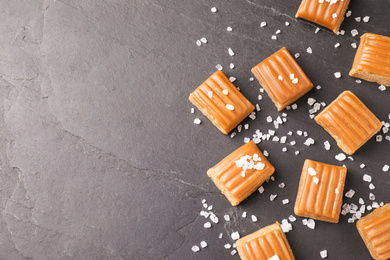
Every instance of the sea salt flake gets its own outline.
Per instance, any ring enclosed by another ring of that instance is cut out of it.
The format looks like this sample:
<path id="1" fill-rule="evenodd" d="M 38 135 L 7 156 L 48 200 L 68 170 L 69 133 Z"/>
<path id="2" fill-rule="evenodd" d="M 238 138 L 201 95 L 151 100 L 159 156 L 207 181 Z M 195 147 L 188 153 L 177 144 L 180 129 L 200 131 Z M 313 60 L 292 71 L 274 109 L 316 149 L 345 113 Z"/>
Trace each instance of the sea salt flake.
<path id="1" fill-rule="evenodd" d="M 369 22 L 370 18 L 369 16 L 365 16 L 363 19 L 363 20 L 365 23 Z"/>
<path id="2" fill-rule="evenodd" d="M 374 190 L 372 189 L 376 189 L 375 188 L 374 184 L 370 183 L 369 185 L 369 189 Z"/>
<path id="3" fill-rule="evenodd" d="M 312 48 L 310 47 L 307 48 L 307 53 L 312 54 Z"/>
<path id="4" fill-rule="evenodd" d="M 199 118 L 195 118 L 194 123 L 195 124 L 199 125 L 200 123 L 201 125 L 201 120 Z"/>
<path id="5" fill-rule="evenodd" d="M 230 48 L 228 48 L 228 52 L 230 56 L 234 56 L 235 55 L 234 51 Z"/>
<path id="6" fill-rule="evenodd" d="M 216 7 L 212 7 L 211 10 L 212 13 L 216 13 L 217 12 L 217 8 Z"/>
<path id="7" fill-rule="evenodd" d="M 317 101 L 313 98 L 308 98 L 308 99 L 307 103 L 311 106 Z"/>
<path id="8" fill-rule="evenodd" d="M 278 30 L 274 33 L 276 34 L 280 34 L 281 32 L 281 30 Z"/>
<path id="9" fill-rule="evenodd" d="M 280 188 L 284 188 L 285 187 L 285 183 L 281 182 L 283 183 L 278 184 L 279 189 Z"/>
<path id="10" fill-rule="evenodd" d="M 347 11 L 345 16 L 348 17 L 350 17 L 352 15 L 352 11 L 350 10 Z"/>
<path id="11" fill-rule="evenodd" d="M 199 40 L 197 40 L 196 43 L 197 46 L 201 46 L 201 41 Z"/>
<path id="12" fill-rule="evenodd" d="M 230 249 L 232 247 L 231 244 L 228 243 L 224 245 L 225 250 L 226 249 Z"/>
<path id="13" fill-rule="evenodd" d="M 321 258 L 327 258 L 327 250 L 324 250 L 320 251 L 320 254 Z"/>
<path id="14" fill-rule="evenodd" d="M 314 168 L 310 167 L 309 166 L 308 171 L 311 176 L 315 176 L 317 173 Z"/>
<path id="15" fill-rule="evenodd" d="M 270 197 L 270 201 L 274 201 L 277 196 L 276 194 L 271 194 Z"/>
<path id="16" fill-rule="evenodd" d="M 352 198 L 354 196 L 355 192 L 354 190 L 350 189 L 347 193 L 346 191 L 345 197 L 350 198 Z"/>
<path id="17" fill-rule="evenodd" d="M 277 40 L 277 36 L 273 35 L 271 37 L 272 40 Z"/>
<path id="18" fill-rule="evenodd" d="M 330 141 L 325 141 L 324 143 L 324 147 L 326 150 L 330 150 L 331 146 L 329 142 Z"/>
<path id="19" fill-rule="evenodd" d="M 363 175 L 363 180 L 367 182 L 371 182 L 372 181 L 372 177 L 370 175 L 366 174 Z"/>
<path id="20" fill-rule="evenodd" d="M 335 194 L 339 194 L 339 189 L 337 188 L 335 188 Z"/>
<path id="21" fill-rule="evenodd" d="M 341 154 L 337 154 L 335 157 L 335 159 L 337 159 L 339 161 L 344 161 L 346 159 L 346 155 L 344 153 L 339 153 Z"/>
<path id="22" fill-rule="evenodd" d="M 388 172 L 390 167 L 389 165 L 384 165 L 382 169 L 383 172 Z"/>
<path id="23" fill-rule="evenodd" d="M 300 57 L 300 53 L 295 53 L 294 56 L 296 59 Z"/>
<path id="24" fill-rule="evenodd" d="M 357 44 L 355 43 L 353 43 L 351 44 L 352 48 L 357 48 Z"/>
<path id="25" fill-rule="evenodd" d="M 257 222 L 258 220 L 258 219 L 255 215 L 251 215 L 251 218 L 252 222 Z"/>
<path id="26" fill-rule="evenodd" d="M 235 65 L 232 63 L 230 63 L 230 69 L 234 69 Z"/>
<path id="27" fill-rule="evenodd" d="M 195 109 L 194 108 L 190 108 L 192 109 L 190 110 L 193 115 L 195 113 Z"/>
<path id="28" fill-rule="evenodd" d="M 224 220 L 226 221 L 230 221 L 230 216 L 228 215 L 224 215 Z"/>
<path id="29" fill-rule="evenodd" d="M 335 72 L 334 74 L 335 78 L 341 78 L 341 73 L 339 72 Z"/>
<path id="30" fill-rule="evenodd" d="M 267 25 L 267 23 L 265 22 L 261 22 L 260 25 L 260 27 L 263 27 Z"/>
<path id="31" fill-rule="evenodd" d="M 238 231 L 234 232 L 231 234 L 231 237 L 234 241 L 239 239 L 240 237 L 240 235 Z"/>
<path id="32" fill-rule="evenodd" d="M 221 64 L 217 64 L 216 67 L 217 70 L 222 70 L 223 68 Z"/>
<path id="33" fill-rule="evenodd" d="M 235 255 L 237 252 L 237 250 L 232 250 L 231 253 L 231 255 Z"/>
<path id="34" fill-rule="evenodd" d="M 365 164 L 361 163 L 363 164 L 360 164 L 360 168 L 363 168 L 361 169 L 365 168 Z"/>
<path id="35" fill-rule="evenodd" d="M 313 219 L 309 219 L 307 223 L 307 226 L 311 229 L 315 229 L 315 221 Z"/>
<path id="36" fill-rule="evenodd" d="M 283 205 L 288 204 L 289 203 L 289 199 L 283 199 L 282 201 Z"/>
<path id="37" fill-rule="evenodd" d="M 384 85 L 380 85 L 378 88 L 379 90 L 384 91 L 386 90 L 386 87 Z"/>
<path id="38" fill-rule="evenodd" d="M 211 228 L 211 223 L 210 222 L 206 222 L 204 225 L 204 228 L 208 229 Z"/>
<path id="39" fill-rule="evenodd" d="M 233 30 L 232 27 L 229 26 L 229 28 L 228 26 L 226 30 L 230 32 Z"/>
<path id="40" fill-rule="evenodd" d="M 352 29 L 354 30 L 351 30 L 351 35 L 354 37 L 358 35 L 358 31 L 356 29 Z"/>
<path id="41" fill-rule="evenodd" d="M 373 200 L 371 201 L 375 200 L 375 195 L 373 193 L 369 193 L 369 200 Z"/>
<path id="42" fill-rule="evenodd" d="M 286 21 L 285 24 L 285 26 L 289 26 L 290 23 Z"/>
<path id="43" fill-rule="evenodd" d="M 293 84 L 297 84 L 298 82 L 298 78 L 294 78 L 292 81 Z"/>
<path id="44" fill-rule="evenodd" d="M 259 193 L 262 194 L 263 194 L 264 190 L 264 187 L 262 186 L 261 185 L 258 189 Z"/>
<path id="45" fill-rule="evenodd" d="M 361 22 L 361 17 L 355 17 L 355 19 L 357 22 Z"/>
<path id="46" fill-rule="evenodd" d="M 296 218 L 292 215 L 291 215 L 287 218 L 291 221 L 289 222 L 295 222 L 296 220 Z"/>
<path id="47" fill-rule="evenodd" d="M 207 242 L 203 241 L 201 241 L 200 244 L 202 248 L 203 248 L 207 247 Z"/>

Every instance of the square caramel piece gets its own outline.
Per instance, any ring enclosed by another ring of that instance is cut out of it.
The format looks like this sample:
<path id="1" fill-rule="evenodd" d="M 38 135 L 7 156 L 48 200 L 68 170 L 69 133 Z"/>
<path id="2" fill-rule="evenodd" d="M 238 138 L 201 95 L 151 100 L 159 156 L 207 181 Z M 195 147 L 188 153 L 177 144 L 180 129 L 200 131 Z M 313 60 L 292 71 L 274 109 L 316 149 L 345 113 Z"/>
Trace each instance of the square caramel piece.
<path id="1" fill-rule="evenodd" d="M 250 141 L 236 150 L 221 161 L 215 166 L 207 171 L 207 174 L 226 197 L 233 206 L 237 205 L 251 194 L 269 177 L 274 173 L 275 169 L 262 153 L 254 142 Z"/>
<path id="2" fill-rule="evenodd" d="M 341 24 L 344 19 L 345 14 L 350 0 L 302 0 L 301 4 L 296 14 L 296 18 L 301 18 L 317 24 L 329 29 L 336 33 L 338 32 Z"/>
<path id="3" fill-rule="evenodd" d="M 366 245 L 372 257 L 377 260 L 385 260 L 390 259 L 390 202 L 382 207 L 376 209 L 371 213 L 357 221 L 357 227 L 358 231 Z"/>
<path id="4" fill-rule="evenodd" d="M 315 117 L 315 121 L 320 125 L 336 140 L 338 145 L 343 151 L 349 155 L 351 155 L 381 129 L 382 125 L 378 118 L 350 91 L 344 91 L 329 105 L 319 114 Z"/>
<path id="5" fill-rule="evenodd" d="M 388 37 L 370 33 L 367 33 L 361 36 L 360 44 L 357 50 L 353 64 L 352 68 L 349 74 L 350 76 L 360 78 L 369 81 L 384 85 L 390 88 L 390 37 Z"/>
<path id="6" fill-rule="evenodd" d="M 313 84 L 308 78 L 294 59 L 284 47 L 257 65 L 252 70 L 252 72 L 256 77 L 261 85 L 266 91 L 269 96 L 276 106 L 279 112 L 287 106 L 293 103 L 313 88 Z"/>
<path id="7" fill-rule="evenodd" d="M 342 200 L 347 168 L 331 165 L 310 160 L 306 160 L 302 171 L 294 210 L 296 215 L 334 223 L 338 223 L 342 204 Z"/>
<path id="8" fill-rule="evenodd" d="M 189 99 L 222 133 L 227 134 L 252 112 L 255 108 L 229 80 L 222 71 L 217 71 L 211 76 L 193 92 L 190 94 Z"/>
<path id="9" fill-rule="evenodd" d="M 289 260 L 293 260 L 295 259 L 292 251 L 287 239 L 278 222 L 263 228 L 253 233 L 238 240 L 236 244 L 239 254 L 242 260 L 267 260 L 272 259 Z"/>

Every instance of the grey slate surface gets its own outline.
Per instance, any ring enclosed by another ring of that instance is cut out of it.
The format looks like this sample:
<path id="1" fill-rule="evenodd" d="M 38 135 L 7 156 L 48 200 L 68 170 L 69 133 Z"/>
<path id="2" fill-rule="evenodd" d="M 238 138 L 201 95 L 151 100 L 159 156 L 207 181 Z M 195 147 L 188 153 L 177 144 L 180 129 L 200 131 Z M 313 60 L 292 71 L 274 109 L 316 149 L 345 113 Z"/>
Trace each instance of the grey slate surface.
<path id="1" fill-rule="evenodd" d="M 315 35 L 316 25 L 294 18 L 300 1 L 249 0 L 241 1 L 204 0 L 182 1 L 152 0 L 110 1 L 0 0 L 0 92 L 3 105 L 0 109 L 0 196 L 1 200 L 0 237 L 0 259 L 239 259 L 222 246 L 232 242 L 228 235 L 236 230 L 243 236 L 292 214 L 301 167 L 306 158 L 349 167 L 345 190 L 356 189 L 356 196 L 343 201 L 357 204 L 360 196 L 368 203 L 369 185 L 361 180 L 366 172 L 374 177 L 376 201 L 390 202 L 390 174 L 381 171 L 384 164 L 390 164 L 389 141 L 378 142 L 371 140 L 353 156 L 354 161 L 337 162 L 333 157 L 341 151 L 332 138 L 308 116 L 307 97 L 329 104 L 342 90 L 350 89 L 382 120 L 390 121 L 389 89 L 381 93 L 377 84 L 365 82 L 358 84 L 348 74 L 356 50 L 350 47 L 351 42 L 359 43 L 358 37 L 351 37 L 350 30 L 356 28 L 361 36 L 366 31 L 390 36 L 389 18 L 390 0 L 351 0 L 352 17 L 346 19 L 340 28 L 346 31 L 345 36 L 338 36 L 323 28 Z M 269 159 L 276 169 L 275 181 L 264 185 L 266 192 L 262 195 L 255 193 L 237 207 L 232 207 L 206 175 L 206 171 L 225 156 L 243 144 L 244 137 L 251 137 L 257 129 L 265 131 L 271 128 L 264 118 L 280 115 L 266 94 L 258 101 L 259 83 L 249 81 L 251 67 L 284 46 L 292 53 L 302 53 L 297 61 L 315 85 L 322 85 L 322 90 L 314 90 L 297 102 L 299 109 L 287 111 L 289 121 L 278 130 L 280 137 L 289 131 L 305 130 L 317 143 L 309 147 L 302 145 L 305 139 L 294 134 L 297 145 L 282 153 L 282 144 L 263 142 L 258 147 L 270 153 Z M 262 109 L 255 121 L 246 118 L 251 127 L 232 138 L 223 135 L 198 111 L 191 115 L 188 95 L 214 72 L 217 63 L 223 64 L 226 75 L 237 77 L 236 85 L 252 103 L 259 103 Z M 295 229 L 286 235 L 297 259 L 320 259 L 319 251 L 326 248 L 330 259 L 371 259 L 354 225 L 347 223 L 348 216 L 341 216 L 339 225 L 317 221 L 315 231 L 303 226 L 300 217 L 293 225 Z M 203 229 L 205 219 L 199 215 L 202 199 L 213 205 L 220 222 L 209 229 Z M 191 252 L 191 247 L 204 239 L 209 246 L 196 253 Z M 259 221 L 255 223 L 241 217 L 243 211 L 257 215 Z M 370 23 L 355 22 L 354 17 L 371 16 Z M 205 36 L 209 42 L 199 48 L 194 42 Z M 325 151 L 322 144 L 327 139 L 332 145 L 331 151 Z M 270 39 L 277 29 L 282 31 L 276 42 Z M 231 58 L 226 51 L 230 46 L 237 54 Z M 200 126 L 192 124 L 196 116 L 203 120 Z M 337 70 L 342 73 L 342 79 L 335 79 L 333 75 Z M 269 194 L 279 194 L 274 202 L 269 201 Z M 282 205 L 282 198 L 290 198 L 290 204 Z M 276 187 L 279 182 L 287 183 L 285 189 Z M 228 213 L 232 219 L 229 223 L 222 219 Z M 267 21 L 267 27 L 259 28 L 260 21 Z M 218 8 L 217 14 L 209 11 L 214 5 Z M 228 68 L 231 61 L 236 65 L 232 71 Z M 304 52 L 309 45 L 314 54 Z M 227 26 L 233 26 L 233 32 L 226 32 Z M 338 41 L 341 45 L 337 50 L 333 47 Z M 294 155 L 295 150 L 301 151 L 299 156 Z"/>

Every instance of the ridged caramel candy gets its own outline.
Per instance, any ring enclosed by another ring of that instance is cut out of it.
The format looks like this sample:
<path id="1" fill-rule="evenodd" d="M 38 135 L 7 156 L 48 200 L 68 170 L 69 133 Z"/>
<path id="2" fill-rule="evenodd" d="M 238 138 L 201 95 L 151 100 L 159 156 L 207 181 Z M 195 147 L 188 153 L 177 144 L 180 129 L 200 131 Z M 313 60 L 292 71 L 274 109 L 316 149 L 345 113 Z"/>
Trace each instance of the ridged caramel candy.
<path id="1" fill-rule="evenodd" d="M 189 99 L 222 133 L 227 134 L 252 112 L 255 108 L 230 81 L 222 71 L 217 71 L 211 76 L 193 92 L 190 94 Z M 227 90 L 227 94 L 223 94 L 223 90 Z M 229 109 L 232 105 L 233 109 Z"/>
<path id="2" fill-rule="evenodd" d="M 390 202 L 382 207 L 375 210 L 371 213 L 357 221 L 356 226 L 372 257 L 377 260 L 385 260 L 390 259 Z"/>
<path id="3" fill-rule="evenodd" d="M 297 63 L 287 50 L 284 47 L 257 65 L 252 70 L 252 72 L 256 77 L 261 85 L 265 90 L 275 104 L 279 112 L 287 106 L 293 103 L 313 88 L 313 85 Z M 297 82 L 293 80 L 297 78 Z"/>
<path id="4" fill-rule="evenodd" d="M 238 240 L 236 244 L 239 254 L 242 260 L 267 260 L 275 255 L 277 255 L 280 260 L 295 260 L 294 256 L 287 239 L 278 222 L 263 228 L 253 233 Z"/>
<path id="5" fill-rule="evenodd" d="M 233 206 L 237 205 L 255 191 L 267 178 L 273 174 L 275 170 L 274 168 L 261 152 L 253 141 L 251 141 L 236 150 L 225 158 L 215 166 L 207 171 L 208 175 Z M 265 165 L 259 169 L 254 168 L 245 170 L 245 174 L 243 174 L 244 168 L 242 167 L 238 167 L 236 161 L 240 161 L 243 156 L 248 156 L 252 157 L 246 161 L 253 160 L 255 164 L 260 163 Z M 257 160 L 253 159 L 255 158 L 260 158 Z"/>
<path id="6" fill-rule="evenodd" d="M 296 14 L 296 18 L 301 18 L 320 25 L 331 30 L 336 34 L 339 30 L 340 26 L 342 22 L 350 0 L 337 0 L 334 4 L 333 0 L 328 1 L 326 0 L 303 0 Z"/>
<path id="7" fill-rule="evenodd" d="M 310 160 L 306 160 L 302 171 L 294 210 L 296 215 L 334 223 L 338 222 L 341 209 L 342 200 L 347 168 L 331 165 Z M 318 182 L 316 184 L 316 178 L 318 178 Z"/>
<path id="8" fill-rule="evenodd" d="M 315 121 L 320 125 L 336 140 L 338 145 L 343 151 L 349 155 L 351 155 L 381 129 L 382 125 L 380 121 L 351 91 L 344 91 L 329 105 L 319 114 L 315 117 Z"/>
<path id="9" fill-rule="evenodd" d="M 357 50 L 353 64 L 352 68 L 349 74 L 350 76 L 360 78 L 369 81 L 384 85 L 390 87 L 390 37 L 388 37 L 370 33 L 367 33 L 361 36 L 360 44 Z"/>

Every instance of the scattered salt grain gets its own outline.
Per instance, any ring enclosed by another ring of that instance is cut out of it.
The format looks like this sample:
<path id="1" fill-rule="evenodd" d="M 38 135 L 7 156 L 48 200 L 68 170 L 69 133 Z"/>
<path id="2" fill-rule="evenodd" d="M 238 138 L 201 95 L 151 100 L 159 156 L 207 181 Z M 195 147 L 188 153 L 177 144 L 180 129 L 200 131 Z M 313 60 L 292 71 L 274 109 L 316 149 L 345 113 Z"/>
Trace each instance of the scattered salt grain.
<path id="1" fill-rule="evenodd" d="M 279 260 L 281 259 L 277 256 L 279 255 L 275 255 L 270 258 L 267 259 L 269 260 Z"/>
<path id="2" fill-rule="evenodd" d="M 310 138 L 308 138 L 304 143 L 304 145 L 309 146 L 315 143 L 314 139 Z"/>
<path id="3" fill-rule="evenodd" d="M 316 35 L 320 30 L 320 28 L 317 27 L 315 31 Z"/>
<path id="4" fill-rule="evenodd" d="M 339 72 L 335 72 L 334 74 L 335 78 L 341 78 L 341 73 Z"/>
<path id="5" fill-rule="evenodd" d="M 280 34 L 281 32 L 281 30 L 278 30 L 274 33 L 276 34 Z"/>
<path id="6" fill-rule="evenodd" d="M 254 79 L 255 78 L 251 77 L 250 76 L 249 81 L 254 81 Z"/>
<path id="7" fill-rule="evenodd" d="M 362 82 L 361 80 L 357 79 L 355 82 L 359 84 L 363 83 Z"/>
<path id="8" fill-rule="evenodd" d="M 218 237 L 220 240 L 223 236 L 223 233 L 220 233 Z"/>
<path id="9" fill-rule="evenodd" d="M 285 26 L 289 26 L 290 23 L 286 21 L 285 24 Z"/>
<path id="10" fill-rule="evenodd" d="M 260 25 L 260 27 L 263 27 L 267 25 L 267 23 L 265 22 L 261 22 Z"/>
<path id="11" fill-rule="evenodd" d="M 217 70 L 222 70 L 223 68 L 221 64 L 217 64 L 216 66 Z"/>
<path id="12" fill-rule="evenodd" d="M 289 222 L 295 222 L 296 220 L 296 218 L 292 215 L 291 215 L 287 218 L 291 221 Z"/>
<path id="13" fill-rule="evenodd" d="M 384 85 L 380 85 L 378 88 L 379 90 L 384 91 L 386 90 L 386 87 Z"/>
<path id="14" fill-rule="evenodd" d="M 339 189 L 337 187 L 335 190 L 335 194 L 339 194 Z"/>
<path id="15" fill-rule="evenodd" d="M 332 16 L 332 18 L 336 18 L 337 17 L 337 13 L 333 13 Z"/>
<path id="16" fill-rule="evenodd" d="M 350 198 L 352 198 L 354 196 L 355 192 L 354 190 L 350 189 L 347 193 L 346 191 L 345 197 Z"/>
<path id="17" fill-rule="evenodd" d="M 283 77 L 280 75 L 279 74 L 278 79 L 281 81 L 283 81 Z"/>
<path id="18" fill-rule="evenodd" d="M 247 216 L 247 212 L 244 211 L 242 214 L 242 218 L 246 218 Z"/>
<path id="19" fill-rule="evenodd" d="M 258 219 L 255 215 L 251 215 L 251 218 L 252 222 L 257 222 L 258 220 Z"/>
<path id="20" fill-rule="evenodd" d="M 349 9 L 346 13 L 346 17 L 350 17 L 352 15 L 352 11 L 350 10 Z"/>
<path id="21" fill-rule="evenodd" d="M 327 250 L 324 250 L 320 251 L 320 254 L 321 258 L 327 258 Z"/>
<path id="22" fill-rule="evenodd" d="M 289 199 L 286 199 L 282 200 L 283 205 L 288 204 L 289 203 Z"/>
<path id="23" fill-rule="evenodd" d="M 228 52 L 230 56 L 234 56 L 235 55 L 234 51 L 230 48 L 228 48 Z"/>
<path id="24" fill-rule="evenodd" d="M 258 190 L 261 195 L 264 191 L 264 187 L 262 186 L 261 185 L 258 189 Z"/>
<path id="25" fill-rule="evenodd" d="M 315 177 L 314 176 L 313 181 L 315 184 L 318 184 L 319 180 L 319 178 Z"/>
<path id="26" fill-rule="evenodd" d="M 313 98 L 308 98 L 308 99 L 307 103 L 311 106 L 317 101 Z"/>
<path id="27" fill-rule="evenodd" d="M 298 105 L 296 104 L 292 104 L 291 107 L 294 111 L 295 110 L 298 108 Z"/>
<path id="28" fill-rule="evenodd" d="M 307 226 L 311 229 L 315 229 L 315 221 L 313 219 L 309 219 L 307 222 Z"/>
<path id="29" fill-rule="evenodd" d="M 295 53 L 294 56 L 296 59 L 300 57 L 300 53 Z"/>
<path id="30" fill-rule="evenodd" d="M 355 17 L 355 19 L 357 22 L 361 22 L 361 17 Z"/>
<path id="31" fill-rule="evenodd" d="M 325 141 L 324 143 L 324 147 L 326 150 L 330 150 L 331 146 L 329 142 L 330 141 Z"/>
<path id="32" fill-rule="evenodd" d="M 195 109 L 193 108 L 191 108 L 191 113 L 194 114 L 195 113 Z"/>
<path id="33" fill-rule="evenodd" d="M 197 125 L 201 124 L 201 120 L 198 118 L 197 117 L 194 121 L 194 124 L 198 124 Z"/>
<path id="34" fill-rule="evenodd" d="M 335 159 L 337 159 L 339 161 L 344 161 L 346 159 L 346 155 L 344 153 L 339 153 L 341 154 L 337 154 L 335 157 Z"/>
<path id="35" fill-rule="evenodd" d="M 285 183 L 281 182 L 283 183 L 278 184 L 279 189 L 280 188 L 284 188 L 285 187 Z"/>
<path id="36" fill-rule="evenodd" d="M 270 201 L 274 201 L 277 196 L 276 194 L 271 194 L 270 197 Z"/>
<path id="37" fill-rule="evenodd" d="M 355 43 L 353 43 L 351 44 L 352 48 L 357 48 L 357 44 Z"/>
<path id="38" fill-rule="evenodd" d="M 228 243 L 224 245 L 225 250 L 226 249 L 230 249 L 232 247 L 231 244 Z"/>
<path id="39" fill-rule="evenodd" d="M 239 239 L 240 237 L 239 233 L 237 230 L 235 233 L 234 231 L 231 235 L 231 237 L 234 241 Z"/>
<path id="40" fill-rule="evenodd" d="M 375 188 L 374 184 L 370 183 L 369 185 L 369 189 L 374 190 L 372 189 L 376 189 Z"/>
<path id="41" fill-rule="evenodd" d="M 235 65 L 232 63 L 230 63 L 230 69 L 234 69 Z"/>
<path id="42" fill-rule="evenodd" d="M 197 252 L 201 249 L 197 246 L 195 245 L 194 246 L 193 245 L 191 249 L 193 252 Z"/>
<path id="43" fill-rule="evenodd" d="M 369 200 L 373 200 L 371 201 L 375 200 L 375 195 L 371 193 L 369 195 Z"/>
<path id="44" fill-rule="evenodd" d="M 369 16 L 365 16 L 363 19 L 363 20 L 365 23 L 369 22 L 370 18 Z"/>
<path id="45" fill-rule="evenodd" d="M 372 177 L 370 175 L 366 174 L 363 175 L 363 180 L 367 182 L 371 182 L 372 181 Z"/>
<path id="46" fill-rule="evenodd" d="M 310 47 L 307 48 L 307 53 L 312 54 L 312 48 Z"/>
<path id="47" fill-rule="evenodd" d="M 217 8 L 216 7 L 212 7 L 211 10 L 212 13 L 216 13 L 217 12 Z"/>
<path id="48" fill-rule="evenodd" d="M 237 252 L 237 250 L 232 250 L 231 253 L 231 255 L 235 255 Z"/>
<path id="49" fill-rule="evenodd" d="M 351 33 L 353 37 L 357 36 L 358 35 L 358 31 L 356 29 L 352 29 L 354 30 L 351 30 Z"/>
<path id="50" fill-rule="evenodd" d="M 210 222 L 206 222 L 204 225 L 204 228 L 208 229 L 211 228 L 211 223 Z"/>
<path id="51" fill-rule="evenodd" d="M 384 165 L 382 169 L 383 172 L 388 172 L 390 167 L 389 165 Z"/>
<path id="52" fill-rule="evenodd" d="M 200 244 L 201 247 L 203 248 L 207 247 L 207 242 L 203 241 L 201 241 Z"/>
<path id="53" fill-rule="evenodd" d="M 224 220 L 226 221 L 230 221 L 230 216 L 228 215 L 224 215 Z"/>
<path id="54" fill-rule="evenodd" d="M 273 35 L 271 37 L 272 40 L 277 40 L 277 36 Z"/>
<path id="55" fill-rule="evenodd" d="M 292 81 L 293 84 L 297 84 L 298 82 L 298 78 L 294 78 Z"/>
<path id="56" fill-rule="evenodd" d="M 228 26 L 226 30 L 230 32 L 232 31 L 232 27 L 229 26 L 229 28 Z"/>
<path id="57" fill-rule="evenodd" d="M 196 43 L 197 46 L 201 46 L 201 41 L 199 40 L 197 40 Z"/>
<path id="58" fill-rule="evenodd" d="M 308 171 L 311 176 L 315 176 L 317 173 L 314 168 L 310 167 L 309 166 Z"/>
<path id="59" fill-rule="evenodd" d="M 228 95 L 228 91 L 229 90 L 225 89 L 221 92 L 225 95 Z"/>

